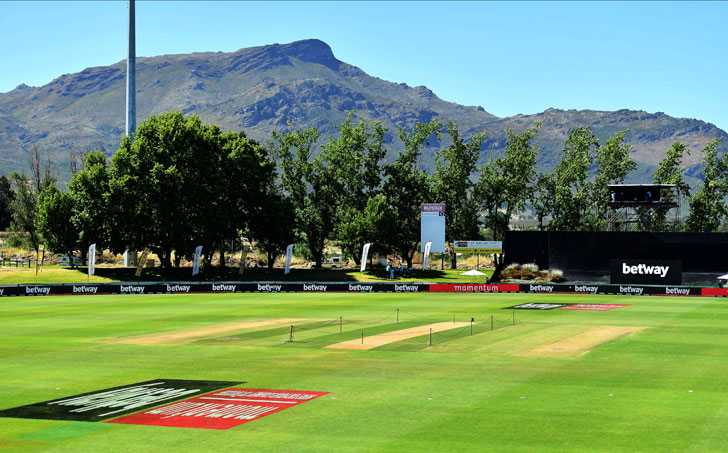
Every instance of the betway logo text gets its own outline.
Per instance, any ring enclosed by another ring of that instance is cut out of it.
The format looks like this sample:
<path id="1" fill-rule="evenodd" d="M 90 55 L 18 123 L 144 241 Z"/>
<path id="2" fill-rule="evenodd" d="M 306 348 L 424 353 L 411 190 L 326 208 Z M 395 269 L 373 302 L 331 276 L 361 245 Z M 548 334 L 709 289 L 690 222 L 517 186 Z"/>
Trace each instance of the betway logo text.
<path id="1" fill-rule="evenodd" d="M 667 287 L 665 290 L 665 294 L 680 295 L 689 295 L 690 291 L 688 288 L 671 288 Z"/>
<path id="2" fill-rule="evenodd" d="M 212 284 L 212 291 L 221 291 L 234 292 L 236 289 L 236 285 L 216 284 Z"/>
<path id="3" fill-rule="evenodd" d="M 307 284 L 303 283 L 303 290 L 306 291 L 326 291 L 327 289 L 327 285 Z"/>
<path id="4" fill-rule="evenodd" d="M 529 291 L 534 292 L 550 292 L 554 291 L 552 286 L 542 285 L 535 285 L 531 284 L 529 288 Z"/>
<path id="5" fill-rule="evenodd" d="M 575 285 L 575 292 L 580 292 L 587 293 L 596 294 L 598 290 L 598 287 L 596 286 L 579 285 Z"/>
<path id="6" fill-rule="evenodd" d="M 191 286 L 187 285 L 166 285 L 166 288 L 167 292 L 189 292 Z"/>
<path id="7" fill-rule="evenodd" d="M 644 288 L 640 287 L 626 287 L 620 286 L 620 293 L 634 294 L 641 295 L 643 292 Z"/>
<path id="8" fill-rule="evenodd" d="M 643 264 L 632 266 L 627 265 L 626 263 L 622 263 L 622 273 L 626 275 L 633 274 L 654 275 L 658 275 L 662 278 L 664 278 L 668 272 L 671 266 L 650 266 Z"/>
<path id="9" fill-rule="evenodd" d="M 142 294 L 146 291 L 144 286 L 122 285 L 120 287 L 120 291 L 123 293 L 129 293 Z"/>
<path id="10" fill-rule="evenodd" d="M 72 288 L 73 293 L 77 293 L 94 294 L 98 291 L 98 287 L 94 286 L 73 286 L 73 290 Z"/>
<path id="11" fill-rule="evenodd" d="M 258 291 L 274 292 L 278 292 L 280 291 L 282 286 L 280 285 L 263 284 L 259 284 L 257 285 Z"/>
<path id="12" fill-rule="evenodd" d="M 349 291 L 368 292 L 372 292 L 374 286 L 370 285 L 354 284 L 350 284 L 348 285 Z"/>
<path id="13" fill-rule="evenodd" d="M 26 294 L 37 294 L 48 295 L 50 291 L 51 287 L 26 287 L 25 290 Z"/>
<path id="14" fill-rule="evenodd" d="M 414 285 L 396 284 L 395 285 L 395 292 L 417 292 L 418 290 L 418 286 Z"/>

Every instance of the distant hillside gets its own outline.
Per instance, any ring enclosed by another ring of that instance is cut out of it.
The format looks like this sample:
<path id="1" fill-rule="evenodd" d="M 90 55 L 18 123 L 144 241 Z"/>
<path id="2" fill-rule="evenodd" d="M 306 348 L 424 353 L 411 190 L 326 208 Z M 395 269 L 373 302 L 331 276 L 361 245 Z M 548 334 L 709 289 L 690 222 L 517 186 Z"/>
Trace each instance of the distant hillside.
<path id="1" fill-rule="evenodd" d="M 357 117 L 381 121 L 389 130 L 388 138 L 395 150 L 401 146 L 395 138 L 397 127 L 410 128 L 417 122 L 453 120 L 467 134 L 485 130 L 489 134 L 482 158 L 503 150 L 507 128 L 519 131 L 540 121 L 543 125 L 537 141 L 542 150 L 539 160 L 540 167 L 550 167 L 556 162 L 569 130 L 587 124 L 603 139 L 618 131 L 630 129 L 627 139 L 635 148 L 633 157 L 643 164 L 637 178 L 647 178 L 650 166 L 659 162 L 672 142 L 679 140 L 696 152 L 715 136 L 725 137 L 726 133 L 713 125 L 699 120 L 674 118 L 661 113 L 623 110 L 612 112 L 549 109 L 542 113 L 499 118 L 476 106 L 465 106 L 441 100 L 425 86 L 413 87 L 381 80 L 335 58 L 329 46 L 320 40 L 305 40 L 288 44 L 246 48 L 232 53 L 214 52 L 137 58 L 137 98 L 138 124 L 149 115 L 174 110 L 198 114 L 204 121 L 217 124 L 227 130 L 242 130 L 255 139 L 267 141 L 272 131 L 286 129 L 289 122 L 296 128 L 318 127 L 324 137 L 335 133 L 335 127 L 355 108 Z M 0 93 L 0 173 L 27 167 L 25 152 L 35 144 L 52 155 L 57 162 L 65 162 L 70 150 L 80 153 L 99 148 L 110 156 L 116 149 L 124 129 L 125 87 L 125 60 L 110 66 L 89 68 L 75 74 L 64 74 L 42 88 L 22 85 L 7 93 Z M 702 159 L 698 152 L 687 158 L 691 166 Z M 426 156 L 425 166 L 432 167 L 431 149 Z M 728 150 L 727 139 L 721 145 L 723 151 Z"/>

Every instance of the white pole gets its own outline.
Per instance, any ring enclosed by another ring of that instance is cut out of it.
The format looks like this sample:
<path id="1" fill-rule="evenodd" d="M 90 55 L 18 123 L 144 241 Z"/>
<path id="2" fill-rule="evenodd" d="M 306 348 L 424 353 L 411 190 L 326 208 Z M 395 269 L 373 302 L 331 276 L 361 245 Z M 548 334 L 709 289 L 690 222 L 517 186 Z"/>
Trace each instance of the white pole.
<path id="1" fill-rule="evenodd" d="M 128 48 L 127 69 L 126 114 L 126 135 L 132 137 L 136 129 L 135 83 L 135 0 L 129 0 L 128 5 Z"/>

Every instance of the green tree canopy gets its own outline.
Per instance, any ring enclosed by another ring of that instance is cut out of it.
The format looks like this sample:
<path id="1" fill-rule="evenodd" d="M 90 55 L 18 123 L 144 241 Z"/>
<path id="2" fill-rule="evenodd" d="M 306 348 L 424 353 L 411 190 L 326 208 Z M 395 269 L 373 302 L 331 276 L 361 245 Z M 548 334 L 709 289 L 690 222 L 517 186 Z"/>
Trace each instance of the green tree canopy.
<path id="1" fill-rule="evenodd" d="M 471 239 L 479 237 L 478 218 L 478 202 L 474 199 L 472 190 L 475 185 L 472 178 L 480 153 L 481 146 L 486 137 L 485 133 L 478 133 L 471 136 L 469 140 L 462 138 L 456 125 L 449 121 L 446 128 L 452 144 L 447 147 L 438 151 L 435 158 L 435 170 L 431 178 L 432 182 L 432 191 L 436 202 L 446 203 L 446 239 L 451 243 L 459 239 Z M 452 253 L 452 267 L 456 267 L 456 254 Z"/>
<path id="2" fill-rule="evenodd" d="M 79 233 L 72 222 L 74 203 L 73 197 L 68 193 L 61 192 L 53 182 L 39 194 L 36 216 L 36 228 L 43 240 L 47 249 L 55 253 L 70 255 L 79 248 Z"/>
<path id="3" fill-rule="evenodd" d="M 109 180 L 110 176 L 106 156 L 100 151 L 93 151 L 84 157 L 82 169 L 73 176 L 69 184 L 69 194 L 73 202 L 73 214 L 71 220 L 79 235 L 78 239 L 79 247 L 83 256 L 87 255 L 87 247 L 94 242 L 100 249 L 109 246 L 111 231 L 115 230 L 115 225 L 110 224 L 108 204 Z"/>
<path id="4" fill-rule="evenodd" d="M 717 145 L 722 138 L 715 138 L 703 149 L 705 166 L 702 180 L 698 184 L 695 191 L 689 199 L 689 216 L 685 225 L 685 230 L 693 232 L 714 232 L 719 230 L 728 216 L 728 209 L 725 203 L 725 199 L 728 195 L 728 154 L 718 155 Z"/>
<path id="5" fill-rule="evenodd" d="M 417 123 L 410 133 L 400 126 L 398 136 L 405 146 L 395 161 L 385 166 L 384 172 L 385 176 L 382 189 L 386 202 L 381 208 L 382 214 L 377 229 L 380 233 L 374 245 L 375 249 L 381 252 L 393 251 L 403 257 L 407 263 L 408 267 L 412 267 L 413 260 L 420 241 L 420 204 L 432 202 L 432 192 L 427 171 L 422 167 L 421 158 L 423 146 L 429 145 L 429 140 L 433 138 L 439 142 L 442 125 L 434 120 L 429 123 Z"/>

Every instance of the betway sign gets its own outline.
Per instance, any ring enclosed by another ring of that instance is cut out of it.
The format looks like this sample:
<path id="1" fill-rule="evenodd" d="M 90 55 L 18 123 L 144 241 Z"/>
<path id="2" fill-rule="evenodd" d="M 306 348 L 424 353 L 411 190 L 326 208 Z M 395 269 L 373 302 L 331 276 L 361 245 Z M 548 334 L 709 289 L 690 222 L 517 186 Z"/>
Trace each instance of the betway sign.
<path id="1" fill-rule="evenodd" d="M 678 285 L 682 285 L 682 262 L 677 260 L 664 261 L 642 260 L 612 260 L 611 267 L 611 284 L 655 284 Z"/>

